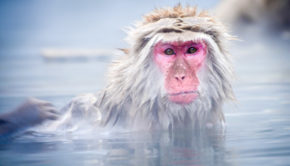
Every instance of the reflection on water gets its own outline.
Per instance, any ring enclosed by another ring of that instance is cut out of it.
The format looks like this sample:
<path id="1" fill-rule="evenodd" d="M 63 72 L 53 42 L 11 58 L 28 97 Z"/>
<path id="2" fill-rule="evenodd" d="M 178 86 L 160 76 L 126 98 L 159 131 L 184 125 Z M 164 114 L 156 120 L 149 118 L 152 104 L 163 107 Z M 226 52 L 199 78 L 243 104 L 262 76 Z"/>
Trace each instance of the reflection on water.
<path id="1" fill-rule="evenodd" d="M 279 34 L 267 35 L 258 27 L 251 27 L 237 34 L 243 41 L 234 41 L 231 45 L 237 77 L 234 86 L 237 98 L 237 103 L 225 105 L 226 126 L 225 130 L 198 131 L 182 130 L 173 132 L 161 131 L 148 132 L 106 131 L 90 130 L 86 125 L 77 132 L 72 133 L 56 132 L 52 133 L 30 132 L 9 142 L 0 142 L 0 165 L 86 165 L 223 165 L 289 165 L 290 161 L 290 76 L 289 40 L 281 39 Z M 43 61 L 40 55 L 40 46 L 36 44 L 42 41 L 34 37 L 34 43 L 29 40 L 28 45 L 19 45 L 20 41 L 9 33 L 12 37 L 8 40 L 8 44 L 0 46 L 0 111 L 9 111 L 21 102 L 28 96 L 34 96 L 54 103 L 57 107 L 61 107 L 77 94 L 96 91 L 104 87 L 106 68 L 112 57 L 101 59 L 77 61 Z M 5 36 L 2 26 L 0 37 Z M 24 34 L 31 34 L 25 30 Z M 13 40 L 17 41 L 13 46 Z"/>
<path id="2" fill-rule="evenodd" d="M 93 165 L 176 165 L 229 165 L 226 159 L 227 153 L 224 144 L 224 136 L 221 131 L 208 131 L 200 132 L 189 130 L 172 132 L 161 131 L 149 132 L 122 132 L 106 134 L 97 133 L 90 133 L 93 134 L 80 137 L 76 134 L 70 134 L 58 137 L 31 133 L 25 137 L 20 138 L 10 144 L 2 146 L 0 150 L 7 152 L 1 155 L 1 163 L 7 165 L 11 165 L 23 163 L 29 165 L 33 164 L 37 165 L 41 164 L 54 165 L 78 165 L 82 164 Z M 10 155 L 17 154 L 21 156 L 12 160 Z"/>

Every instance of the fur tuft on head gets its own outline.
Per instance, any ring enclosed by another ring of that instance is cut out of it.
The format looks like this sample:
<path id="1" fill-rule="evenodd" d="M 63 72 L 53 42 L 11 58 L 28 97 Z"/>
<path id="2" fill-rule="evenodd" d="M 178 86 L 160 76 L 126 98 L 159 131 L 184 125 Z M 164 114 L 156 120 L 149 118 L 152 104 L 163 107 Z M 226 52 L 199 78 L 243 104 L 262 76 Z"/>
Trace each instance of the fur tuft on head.
<path id="1" fill-rule="evenodd" d="M 198 14 L 197 7 L 193 7 L 187 6 L 188 7 L 183 7 L 179 4 L 172 8 L 168 7 L 169 8 L 161 8 L 157 9 L 150 13 L 144 16 L 143 21 L 143 25 L 150 23 L 152 23 L 164 18 L 177 18 L 194 17 L 210 17 L 206 11 L 203 11 L 199 13 Z"/>

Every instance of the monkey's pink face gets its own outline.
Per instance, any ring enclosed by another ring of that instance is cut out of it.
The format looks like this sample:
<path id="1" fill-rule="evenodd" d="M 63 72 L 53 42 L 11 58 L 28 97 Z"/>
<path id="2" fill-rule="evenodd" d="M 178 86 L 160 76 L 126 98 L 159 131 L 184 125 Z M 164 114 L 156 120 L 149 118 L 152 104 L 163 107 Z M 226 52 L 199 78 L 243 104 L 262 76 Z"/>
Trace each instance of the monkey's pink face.
<path id="1" fill-rule="evenodd" d="M 190 41 L 182 42 L 178 41 L 176 42 L 171 42 L 167 43 L 161 42 L 157 43 L 154 48 L 154 60 L 164 75 L 165 79 L 165 88 L 169 97 L 169 100 L 175 103 L 182 104 L 188 104 L 194 101 L 198 96 L 197 90 L 199 85 L 199 80 L 197 76 L 197 73 L 205 62 L 207 51 L 207 45 L 203 42 L 196 42 Z"/>

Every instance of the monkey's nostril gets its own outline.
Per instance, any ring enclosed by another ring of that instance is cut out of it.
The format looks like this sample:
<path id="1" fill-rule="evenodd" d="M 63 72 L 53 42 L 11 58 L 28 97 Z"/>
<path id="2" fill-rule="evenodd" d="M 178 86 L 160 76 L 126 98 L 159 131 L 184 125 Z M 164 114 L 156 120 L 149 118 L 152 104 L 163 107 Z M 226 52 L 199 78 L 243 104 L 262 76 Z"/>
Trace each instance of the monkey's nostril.
<path id="1" fill-rule="evenodd" d="M 185 76 L 175 76 L 175 79 L 178 81 L 183 81 L 185 78 Z"/>

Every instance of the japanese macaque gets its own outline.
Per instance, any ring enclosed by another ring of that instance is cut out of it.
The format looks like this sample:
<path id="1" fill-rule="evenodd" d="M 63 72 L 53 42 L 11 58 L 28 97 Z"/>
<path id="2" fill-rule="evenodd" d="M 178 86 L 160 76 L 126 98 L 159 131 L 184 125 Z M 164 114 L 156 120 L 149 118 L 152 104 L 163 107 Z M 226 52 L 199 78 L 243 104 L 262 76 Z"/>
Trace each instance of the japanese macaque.
<path id="1" fill-rule="evenodd" d="M 111 127 L 116 126 L 135 129 L 163 129 L 168 130 L 187 127 L 196 127 L 200 128 L 218 125 L 224 122 L 224 118 L 222 110 L 222 106 L 225 100 L 234 98 L 231 84 L 232 74 L 232 68 L 229 55 L 225 47 L 225 42 L 232 37 L 226 33 L 224 26 L 216 20 L 208 15 L 207 12 L 198 12 L 195 7 L 183 7 L 179 5 L 173 8 L 165 8 L 157 9 L 143 17 L 145 18 L 133 28 L 129 30 L 127 40 L 130 46 L 130 49 L 124 49 L 125 55 L 114 61 L 110 67 L 108 75 L 108 83 L 105 89 L 96 94 L 91 94 L 80 96 L 72 100 L 67 106 L 62 109 L 63 115 L 55 122 L 50 124 L 55 127 L 69 126 L 76 122 L 73 119 L 85 118 L 100 127 Z M 53 108 L 45 109 L 40 108 L 29 113 L 41 122 L 49 118 L 34 116 L 48 111 L 51 118 L 54 113 Z M 0 117 L 5 124 L 12 123 L 17 123 L 22 113 L 15 113 L 12 118 L 8 118 Z M 17 112 L 22 112 L 26 110 L 17 110 Z M 33 101 L 28 104 L 35 105 Z"/>

